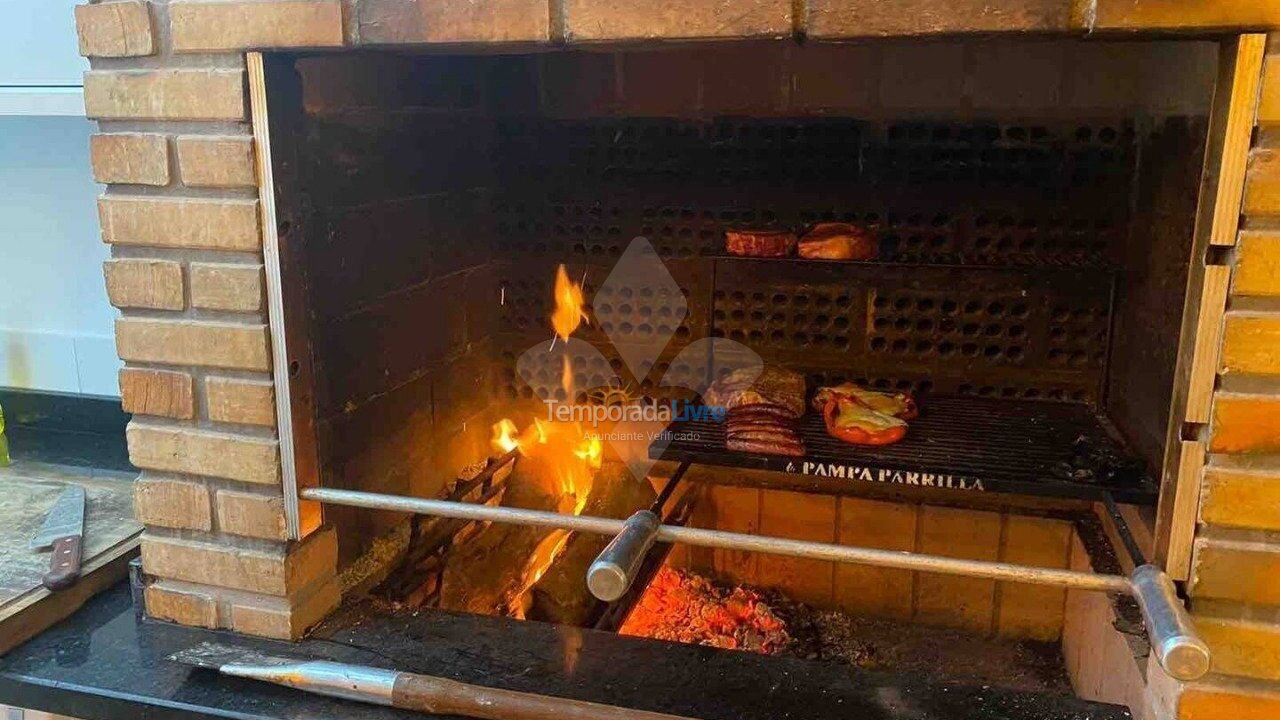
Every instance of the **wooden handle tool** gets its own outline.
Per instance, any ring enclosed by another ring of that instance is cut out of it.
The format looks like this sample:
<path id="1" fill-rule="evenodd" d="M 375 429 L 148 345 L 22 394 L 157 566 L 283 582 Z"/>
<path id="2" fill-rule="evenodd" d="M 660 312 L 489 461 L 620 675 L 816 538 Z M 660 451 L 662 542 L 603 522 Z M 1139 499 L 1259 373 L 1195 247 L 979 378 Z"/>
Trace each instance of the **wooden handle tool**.
<path id="1" fill-rule="evenodd" d="M 566 698 L 477 686 L 449 679 L 400 672 L 393 683 L 392 703 L 394 707 L 442 715 L 454 715 L 491 720 L 691 720 L 671 715 Z"/>
<path id="2" fill-rule="evenodd" d="M 53 549 L 50 562 L 50 570 L 42 577 L 42 584 L 48 589 L 54 591 L 61 590 L 71 586 L 78 580 L 81 572 L 82 546 L 82 535 L 73 535 L 56 539 L 53 544 Z"/>
<path id="3" fill-rule="evenodd" d="M 268 656 L 245 649 L 207 642 L 170 656 L 170 660 L 217 670 L 225 675 L 250 678 L 287 686 L 318 694 L 434 714 L 453 715 L 491 720 L 696 720 L 691 718 L 553 696 L 485 687 L 439 677 L 327 661 L 303 660 Z"/>
<path id="4" fill-rule="evenodd" d="M 51 591 L 61 590 L 72 586 L 80 576 L 86 500 L 86 494 L 83 486 L 69 485 L 64 489 L 47 515 L 41 528 L 31 540 L 30 547 L 39 550 L 52 547 L 50 570 L 42 577 L 42 584 Z"/>

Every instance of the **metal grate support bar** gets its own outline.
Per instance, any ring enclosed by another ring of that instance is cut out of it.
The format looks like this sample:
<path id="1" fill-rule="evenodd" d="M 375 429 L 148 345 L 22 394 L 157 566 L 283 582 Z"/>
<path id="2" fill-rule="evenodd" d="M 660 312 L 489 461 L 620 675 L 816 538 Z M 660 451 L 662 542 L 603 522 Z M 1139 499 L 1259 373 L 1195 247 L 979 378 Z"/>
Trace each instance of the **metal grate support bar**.
<path id="1" fill-rule="evenodd" d="M 1196 633 L 1167 576 L 1151 564 L 1138 567 L 1132 577 L 1042 568 L 1005 563 L 952 558 L 902 551 L 894 551 L 659 524 L 652 538 L 656 541 L 831 561 L 1071 588 L 1091 591 L 1131 594 L 1142 608 L 1148 634 L 1161 666 L 1172 676 L 1181 680 L 1193 680 L 1205 675 L 1209 666 L 1209 649 Z M 418 498 L 327 488 L 303 488 L 299 497 L 329 504 L 553 528 L 617 537 L 631 528 L 627 520 Z"/>

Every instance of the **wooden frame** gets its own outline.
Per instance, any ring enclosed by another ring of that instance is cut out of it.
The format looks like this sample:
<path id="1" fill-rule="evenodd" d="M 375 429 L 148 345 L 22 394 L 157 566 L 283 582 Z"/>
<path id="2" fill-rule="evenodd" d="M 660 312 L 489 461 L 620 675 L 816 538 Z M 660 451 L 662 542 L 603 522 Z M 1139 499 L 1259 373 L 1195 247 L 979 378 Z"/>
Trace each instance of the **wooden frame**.
<path id="1" fill-rule="evenodd" d="M 1233 245 L 1238 231 L 1240 204 L 1259 86 L 1266 36 L 1254 33 L 1229 37 L 1221 42 L 1219 72 L 1212 109 L 1188 273 L 1179 347 L 1161 475 L 1161 495 L 1155 519 L 1155 558 L 1177 579 L 1185 579 L 1198 508 L 1200 471 L 1191 467 L 1187 444 L 1198 441 L 1199 426 L 1207 421 L 1214 382 L 1221 323 L 1230 270 L 1216 263 L 1212 248 Z M 292 139 L 300 120 L 301 85 L 287 57 L 265 58 L 260 52 L 247 53 L 251 110 L 258 166 L 273 361 L 288 537 L 300 538 L 321 524 L 319 506 L 301 507 L 298 489 L 318 484 L 319 465 L 316 448 L 310 331 L 305 318 L 307 283 L 299 258 L 304 238 L 306 199 L 299 180 Z"/>
<path id="2" fill-rule="evenodd" d="M 298 489 L 318 485 L 319 465 L 316 446 L 311 342 L 307 312 L 307 279 L 301 259 L 305 213 L 299 208 L 306 203 L 297 177 L 298 165 L 293 139 L 301 132 L 301 83 L 290 62 L 267 61 L 259 51 L 246 54 L 251 115 L 257 168 L 276 409 L 287 539 L 299 540 L 319 528 L 323 520 L 319 504 L 299 500 Z M 278 155 L 273 157 L 272 137 L 281 140 L 274 145 Z M 267 84 L 271 84 L 272 96 L 267 96 Z"/>
<path id="3" fill-rule="evenodd" d="M 1221 51 L 1191 251 L 1175 381 L 1167 430 L 1160 499 L 1156 519 L 1156 559 L 1175 580 L 1187 580 L 1197 519 L 1205 449 L 1202 436 L 1214 390 L 1220 336 L 1231 270 L 1218 262 L 1214 247 L 1234 246 L 1238 232 L 1241 202 L 1261 78 L 1266 35 L 1248 33 L 1223 41 Z"/>

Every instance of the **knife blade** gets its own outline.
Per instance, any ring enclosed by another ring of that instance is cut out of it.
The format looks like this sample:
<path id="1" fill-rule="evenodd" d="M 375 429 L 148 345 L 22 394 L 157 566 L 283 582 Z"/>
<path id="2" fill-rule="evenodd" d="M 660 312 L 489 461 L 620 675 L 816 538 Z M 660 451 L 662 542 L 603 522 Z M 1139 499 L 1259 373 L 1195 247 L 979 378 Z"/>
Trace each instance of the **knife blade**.
<path id="1" fill-rule="evenodd" d="M 60 495 L 46 517 L 43 526 L 31 540 L 31 548 L 40 550 L 53 546 L 50 571 L 43 576 L 42 585 L 51 590 L 59 590 L 70 586 L 79 578 L 85 507 L 85 489 L 78 485 L 68 485 Z"/>

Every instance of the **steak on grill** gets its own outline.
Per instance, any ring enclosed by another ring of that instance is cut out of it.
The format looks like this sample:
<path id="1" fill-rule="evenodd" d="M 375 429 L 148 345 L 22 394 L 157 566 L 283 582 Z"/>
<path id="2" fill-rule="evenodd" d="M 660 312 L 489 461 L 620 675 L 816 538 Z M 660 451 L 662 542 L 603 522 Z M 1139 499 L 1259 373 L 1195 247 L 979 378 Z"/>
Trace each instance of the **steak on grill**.
<path id="1" fill-rule="evenodd" d="M 769 406 L 776 409 L 758 410 L 762 413 L 777 413 L 796 420 L 805 412 L 805 379 L 799 374 L 777 366 L 767 365 L 757 373 L 755 368 L 744 368 L 733 371 L 713 384 L 702 396 L 706 405 L 719 405 L 731 412 L 740 408 L 744 410 L 758 406 Z"/>
<path id="2" fill-rule="evenodd" d="M 797 236 L 790 231 L 770 230 L 726 231 L 726 252 L 735 255 L 753 257 L 785 257 L 791 254 L 797 243 Z"/>

